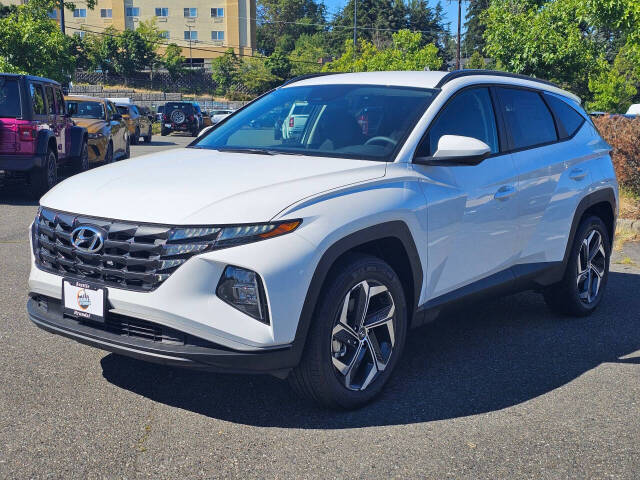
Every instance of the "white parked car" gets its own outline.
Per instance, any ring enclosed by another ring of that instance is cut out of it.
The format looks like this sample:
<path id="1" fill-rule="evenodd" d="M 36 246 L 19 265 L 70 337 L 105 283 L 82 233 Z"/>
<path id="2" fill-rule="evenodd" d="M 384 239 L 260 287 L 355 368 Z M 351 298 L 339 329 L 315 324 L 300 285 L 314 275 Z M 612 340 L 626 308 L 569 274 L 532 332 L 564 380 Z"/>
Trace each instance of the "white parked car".
<path id="1" fill-rule="evenodd" d="M 625 113 L 628 115 L 634 115 L 639 116 L 640 114 L 640 104 L 634 104 L 629 107 L 627 112 Z"/>
<path id="2" fill-rule="evenodd" d="M 306 101 L 295 101 L 292 105 L 288 114 L 285 118 L 282 124 L 282 138 L 287 139 L 294 138 L 300 135 L 303 131 L 309 117 L 314 110 L 318 107 Z"/>
<path id="3" fill-rule="evenodd" d="M 214 125 L 218 123 L 232 114 L 235 110 L 227 109 L 220 109 L 218 110 L 212 110 L 210 113 L 211 120 Z"/>
<path id="4" fill-rule="evenodd" d="M 32 249 L 28 307 L 29 318 L 44 329 L 103 349 L 155 362 L 227 372 L 269 373 L 285 379 L 301 394 L 331 408 L 356 408 L 375 397 L 396 369 L 410 328 L 422 325 L 448 304 L 529 288 L 541 292 L 552 310 L 577 317 L 590 314 L 601 302 L 606 288 L 618 203 L 618 188 L 607 144 L 600 136 L 576 96 L 544 81 L 496 72 L 460 71 L 456 72 L 374 72 L 326 75 L 292 81 L 254 102 L 185 149 L 168 151 L 108 166 L 71 177 L 45 195 L 32 227 Z M 304 104 L 310 109 L 303 129 L 296 137 L 282 138 L 280 122 L 259 121 Z M 272 128 L 251 128 L 253 120 Z"/>

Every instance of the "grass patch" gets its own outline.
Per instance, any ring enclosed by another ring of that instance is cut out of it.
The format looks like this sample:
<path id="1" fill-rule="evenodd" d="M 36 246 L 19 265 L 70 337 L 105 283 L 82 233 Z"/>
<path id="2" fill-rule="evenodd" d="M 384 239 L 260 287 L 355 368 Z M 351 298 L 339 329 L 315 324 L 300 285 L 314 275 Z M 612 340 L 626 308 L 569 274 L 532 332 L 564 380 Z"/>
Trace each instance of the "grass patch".
<path id="1" fill-rule="evenodd" d="M 152 131 L 153 135 L 160 135 L 162 126 L 160 122 L 154 122 L 152 125 Z"/>
<path id="2" fill-rule="evenodd" d="M 627 265 L 631 265 L 633 266 L 637 264 L 629 257 L 624 257 L 622 260 L 615 262 L 616 264 Z"/>
<path id="3" fill-rule="evenodd" d="M 640 197 L 627 189 L 623 188 L 620 188 L 620 206 L 619 217 L 621 218 L 634 219 L 640 219 Z"/>
<path id="4" fill-rule="evenodd" d="M 616 229 L 614 250 L 620 252 L 623 248 L 625 243 L 632 241 L 636 241 L 640 240 L 640 235 L 637 233 L 628 229 L 618 227 L 620 228 Z"/>

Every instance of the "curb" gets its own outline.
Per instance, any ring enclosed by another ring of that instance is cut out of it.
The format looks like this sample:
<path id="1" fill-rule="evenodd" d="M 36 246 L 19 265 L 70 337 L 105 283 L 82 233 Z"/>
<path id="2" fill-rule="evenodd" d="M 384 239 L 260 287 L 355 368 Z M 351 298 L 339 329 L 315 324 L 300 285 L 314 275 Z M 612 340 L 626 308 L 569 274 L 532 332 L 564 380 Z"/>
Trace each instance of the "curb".
<path id="1" fill-rule="evenodd" d="M 617 229 L 629 230 L 635 233 L 640 233 L 640 220 L 635 220 L 629 219 L 621 218 L 617 220 Z"/>

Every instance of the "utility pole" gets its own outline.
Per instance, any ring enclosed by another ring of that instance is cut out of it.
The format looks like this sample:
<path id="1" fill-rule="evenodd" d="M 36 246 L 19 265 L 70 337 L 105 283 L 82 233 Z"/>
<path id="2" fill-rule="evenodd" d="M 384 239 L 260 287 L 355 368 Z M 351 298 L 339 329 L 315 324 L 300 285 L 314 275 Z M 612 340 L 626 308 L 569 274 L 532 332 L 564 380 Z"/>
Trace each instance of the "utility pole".
<path id="1" fill-rule="evenodd" d="M 457 48 L 456 67 L 457 71 L 461 69 L 461 36 L 462 4 L 462 0 L 458 0 L 458 14 L 457 37 Z"/>
<path id="2" fill-rule="evenodd" d="M 357 49 L 357 0 L 354 0 L 354 23 L 353 32 L 353 36 L 354 56 Z"/>
<path id="3" fill-rule="evenodd" d="M 64 0 L 60 0 L 60 25 L 62 33 L 65 34 L 65 7 Z"/>

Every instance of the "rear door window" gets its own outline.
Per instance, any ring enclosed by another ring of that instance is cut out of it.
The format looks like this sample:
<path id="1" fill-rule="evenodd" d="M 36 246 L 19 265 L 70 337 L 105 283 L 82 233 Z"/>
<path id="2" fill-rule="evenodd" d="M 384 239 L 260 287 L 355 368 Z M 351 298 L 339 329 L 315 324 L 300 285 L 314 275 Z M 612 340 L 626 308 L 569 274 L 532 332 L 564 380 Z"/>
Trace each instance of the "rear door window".
<path id="1" fill-rule="evenodd" d="M 4 77 L 0 77 L 0 117 L 5 118 L 16 118 L 22 116 L 19 85 L 17 79 Z"/>
<path id="2" fill-rule="evenodd" d="M 490 95 L 487 88 L 475 88 L 463 91 L 455 96 L 444 108 L 431 127 L 427 136 L 418 149 L 415 156 L 431 156 L 436 152 L 440 138 L 445 135 L 456 135 L 474 138 L 482 141 L 490 147 L 492 153 L 499 153 L 499 146 L 495 115 Z"/>
<path id="3" fill-rule="evenodd" d="M 65 104 L 64 98 L 62 92 L 59 88 L 56 88 L 55 91 L 57 107 L 57 113 L 61 114 L 65 114 L 66 113 Z"/>
<path id="4" fill-rule="evenodd" d="M 53 90 L 51 86 L 50 86 L 45 87 L 45 88 L 47 104 L 47 110 L 48 114 L 52 115 L 56 114 L 55 102 Z"/>
<path id="5" fill-rule="evenodd" d="M 539 93 L 535 91 L 501 87 L 497 90 L 505 123 L 510 132 L 512 141 L 512 148 L 515 150 L 533 147 L 558 141 L 554 120 L 551 113 Z"/>
<path id="6" fill-rule="evenodd" d="M 46 115 L 46 112 L 43 89 L 41 85 L 32 83 L 30 86 L 30 91 L 34 115 Z"/>
<path id="7" fill-rule="evenodd" d="M 559 98 L 553 95 L 545 94 L 545 98 L 553 111 L 559 123 L 560 137 L 563 139 L 571 137 L 575 134 L 585 121 L 584 117 L 566 102 Z"/>

